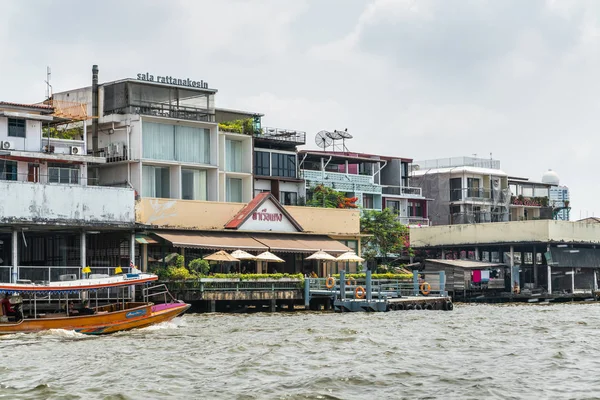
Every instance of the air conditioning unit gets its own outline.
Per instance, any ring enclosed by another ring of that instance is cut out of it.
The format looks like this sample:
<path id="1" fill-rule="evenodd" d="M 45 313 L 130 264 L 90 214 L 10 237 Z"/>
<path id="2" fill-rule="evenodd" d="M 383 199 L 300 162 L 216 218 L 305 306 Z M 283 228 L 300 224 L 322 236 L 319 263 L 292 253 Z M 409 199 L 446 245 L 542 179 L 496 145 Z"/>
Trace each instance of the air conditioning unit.
<path id="1" fill-rule="evenodd" d="M 6 141 L 1 141 L 0 144 L 0 149 L 4 150 L 13 149 L 14 149 L 14 145 L 12 142 Z"/>
<path id="2" fill-rule="evenodd" d="M 75 155 L 82 154 L 83 150 L 81 147 L 77 146 L 72 146 L 71 145 L 70 150 L 71 155 Z"/>
<path id="3" fill-rule="evenodd" d="M 119 142 L 114 142 L 116 143 L 111 143 L 109 146 L 109 156 L 114 157 L 121 157 L 123 154 L 123 144 Z"/>

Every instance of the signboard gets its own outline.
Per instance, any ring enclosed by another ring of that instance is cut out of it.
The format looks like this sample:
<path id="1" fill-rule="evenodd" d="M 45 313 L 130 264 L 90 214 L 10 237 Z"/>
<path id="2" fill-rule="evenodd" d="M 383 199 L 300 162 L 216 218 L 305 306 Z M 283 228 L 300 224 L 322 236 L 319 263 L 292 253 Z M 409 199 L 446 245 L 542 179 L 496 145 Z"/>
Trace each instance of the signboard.
<path id="1" fill-rule="evenodd" d="M 171 76 L 155 76 L 148 73 L 137 73 L 137 79 L 142 81 L 153 82 L 182 86 L 204 89 L 208 89 L 208 84 L 202 80 L 198 81 L 190 80 L 189 78 L 185 79 L 181 79 L 175 78 Z"/>
<path id="2" fill-rule="evenodd" d="M 261 231 L 288 232 L 298 232 L 298 230 L 273 202 L 271 199 L 267 199 L 255 210 L 251 214 L 244 223 L 239 226 L 238 230 Z"/>

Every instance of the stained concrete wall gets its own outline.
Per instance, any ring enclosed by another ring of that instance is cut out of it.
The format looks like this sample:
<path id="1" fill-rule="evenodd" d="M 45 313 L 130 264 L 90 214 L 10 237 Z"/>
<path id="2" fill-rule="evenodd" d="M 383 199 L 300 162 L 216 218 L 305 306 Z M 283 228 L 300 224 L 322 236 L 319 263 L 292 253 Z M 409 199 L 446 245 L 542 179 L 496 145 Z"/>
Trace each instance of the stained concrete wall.
<path id="1" fill-rule="evenodd" d="M 527 242 L 578 243 L 600 244 L 600 224 L 589 224 L 578 222 L 547 220 L 534 220 L 530 221 L 520 221 L 473 224 L 448 225 L 414 228 L 410 230 L 411 246 L 415 248 L 425 247 L 484 244 L 493 244 Z"/>
<path id="2" fill-rule="evenodd" d="M 29 222 L 54 224 L 52 223 L 75 225 L 106 224 L 133 225 L 135 222 L 134 193 L 132 189 L 95 186 L 88 186 L 32 183 L 11 181 L 0 181 L 0 224 L 28 223 Z"/>

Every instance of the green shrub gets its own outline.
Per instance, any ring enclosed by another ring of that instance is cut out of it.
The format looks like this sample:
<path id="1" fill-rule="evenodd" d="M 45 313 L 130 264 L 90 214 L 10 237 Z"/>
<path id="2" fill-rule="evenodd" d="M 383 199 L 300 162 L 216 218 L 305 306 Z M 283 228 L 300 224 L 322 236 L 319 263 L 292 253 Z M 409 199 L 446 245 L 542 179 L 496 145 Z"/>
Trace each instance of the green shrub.
<path id="1" fill-rule="evenodd" d="M 209 262 L 203 259 L 199 258 L 192 260 L 189 264 L 189 269 L 194 272 L 200 275 L 206 275 L 208 274 L 210 270 L 210 266 Z"/>

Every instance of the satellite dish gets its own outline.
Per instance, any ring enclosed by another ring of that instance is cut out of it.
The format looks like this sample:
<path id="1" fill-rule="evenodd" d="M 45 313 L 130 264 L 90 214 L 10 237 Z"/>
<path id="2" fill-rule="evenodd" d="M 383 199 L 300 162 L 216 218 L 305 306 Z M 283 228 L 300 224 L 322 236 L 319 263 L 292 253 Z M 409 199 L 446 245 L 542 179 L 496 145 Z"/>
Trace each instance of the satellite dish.
<path id="1" fill-rule="evenodd" d="M 342 136 L 338 133 L 340 132 L 336 130 L 332 132 L 326 132 L 327 137 L 331 138 L 333 140 L 338 140 L 342 139 Z"/>
<path id="2" fill-rule="evenodd" d="M 332 139 L 329 135 L 330 132 L 324 131 L 325 130 L 318 132 L 315 138 L 315 143 L 316 143 L 318 147 L 320 147 L 324 149 L 332 144 Z"/>
<path id="3" fill-rule="evenodd" d="M 347 132 L 347 128 L 343 131 L 334 131 L 341 137 L 339 138 L 345 139 L 349 139 L 353 138 L 353 136 Z"/>

